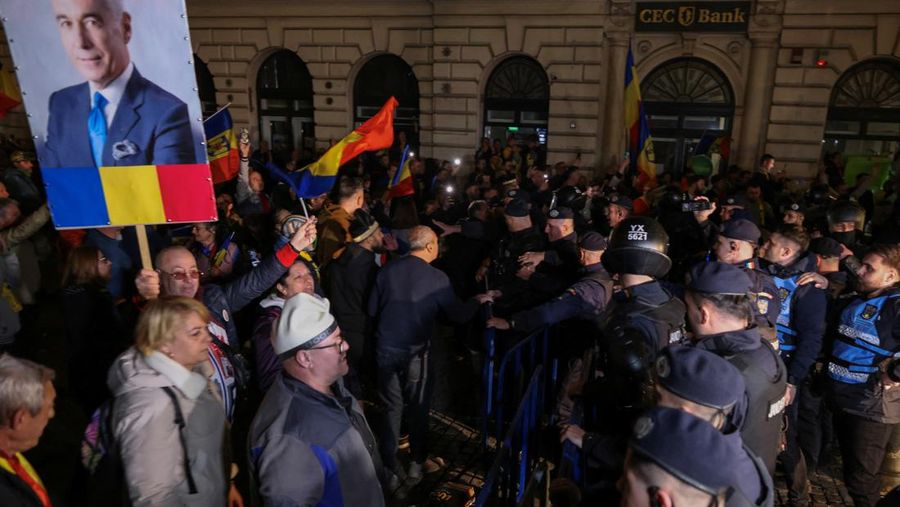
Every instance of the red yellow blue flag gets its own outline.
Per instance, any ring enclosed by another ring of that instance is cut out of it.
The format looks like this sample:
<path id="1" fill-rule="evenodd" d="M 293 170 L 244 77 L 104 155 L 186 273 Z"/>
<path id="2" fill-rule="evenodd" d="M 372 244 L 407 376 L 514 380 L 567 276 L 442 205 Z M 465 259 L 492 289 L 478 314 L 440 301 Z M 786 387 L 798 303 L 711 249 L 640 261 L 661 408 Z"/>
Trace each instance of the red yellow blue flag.
<path id="1" fill-rule="evenodd" d="M 390 183 L 388 191 L 389 198 L 408 196 L 415 193 L 410 167 L 412 159 L 409 155 L 410 146 L 406 145 L 404 149 L 396 172 Z"/>
<path id="2" fill-rule="evenodd" d="M 233 179 L 238 174 L 240 161 L 239 156 L 237 139 L 234 133 L 233 122 L 228 109 L 226 108 L 219 111 L 207 119 L 204 123 L 204 129 L 207 141 L 207 152 L 213 183 L 220 183 Z"/>
<path id="3" fill-rule="evenodd" d="M 302 179 L 297 189 L 298 197 L 305 198 L 312 198 L 329 192 L 334 185 L 340 166 L 355 158 L 363 152 L 387 148 L 393 144 L 394 139 L 393 124 L 394 112 L 398 102 L 394 97 L 390 97 L 377 114 L 334 145 L 317 161 L 303 168 L 300 172 Z"/>
<path id="4" fill-rule="evenodd" d="M 629 46 L 626 65 L 625 80 L 625 126 L 628 133 L 628 149 L 632 170 L 636 171 L 638 176 L 636 186 L 637 190 L 641 190 L 647 185 L 656 181 L 656 170 L 652 138 L 650 134 L 648 119 L 640 93 L 640 85 L 632 51 Z"/>

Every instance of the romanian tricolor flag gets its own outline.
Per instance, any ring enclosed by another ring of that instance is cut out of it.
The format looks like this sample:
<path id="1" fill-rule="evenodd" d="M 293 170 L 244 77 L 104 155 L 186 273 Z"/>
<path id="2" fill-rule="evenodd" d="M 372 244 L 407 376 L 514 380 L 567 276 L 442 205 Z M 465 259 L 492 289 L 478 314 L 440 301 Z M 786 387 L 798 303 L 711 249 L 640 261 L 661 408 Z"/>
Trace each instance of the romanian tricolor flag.
<path id="1" fill-rule="evenodd" d="M 652 139 L 650 134 L 648 121 L 640 93 L 640 86 L 632 51 L 629 46 L 626 65 L 625 82 L 625 126 L 628 133 L 628 150 L 633 170 L 637 171 L 638 177 L 636 185 L 638 190 L 642 190 L 647 184 L 656 181 L 656 166 L 654 156 Z"/>
<path id="2" fill-rule="evenodd" d="M 415 193 L 410 167 L 413 158 L 409 156 L 409 145 L 405 145 L 398 168 L 389 185 L 388 194 L 389 198 L 408 196 Z"/>
<path id="3" fill-rule="evenodd" d="M 10 110 L 22 103 L 22 96 L 15 76 L 12 71 L 2 69 L 0 72 L 0 119 L 4 118 Z"/>
<path id="4" fill-rule="evenodd" d="M 302 180 L 297 191 L 298 197 L 305 198 L 316 197 L 329 192 L 334 185 L 340 166 L 348 162 L 364 152 L 381 149 L 388 148 L 392 145 L 394 140 L 393 125 L 394 112 L 399 102 L 392 96 L 383 106 L 378 113 L 333 146 L 317 161 L 307 166 L 302 169 Z"/>
<path id="5" fill-rule="evenodd" d="M 207 164 L 181 164 L 179 165 L 41 168 L 54 225 L 59 229 L 70 228 L 118 226 L 142 224 L 212 221 L 217 219 L 214 191 Z"/>
<path id="6" fill-rule="evenodd" d="M 204 123 L 204 127 L 207 144 L 207 154 L 214 183 L 221 183 L 233 179 L 239 172 L 240 158 L 237 139 L 234 133 L 233 122 L 227 107 L 209 117 Z"/>

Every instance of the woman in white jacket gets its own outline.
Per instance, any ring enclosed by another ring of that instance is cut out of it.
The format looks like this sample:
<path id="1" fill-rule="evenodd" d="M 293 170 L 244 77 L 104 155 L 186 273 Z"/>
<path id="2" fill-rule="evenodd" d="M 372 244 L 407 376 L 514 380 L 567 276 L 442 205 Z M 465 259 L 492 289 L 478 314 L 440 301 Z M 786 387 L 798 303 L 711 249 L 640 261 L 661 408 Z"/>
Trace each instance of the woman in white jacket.
<path id="1" fill-rule="evenodd" d="M 228 488 L 226 460 L 228 445 L 224 408 L 209 380 L 212 370 L 208 360 L 207 347 L 211 339 L 207 327 L 210 317 L 206 307 L 198 301 L 183 297 L 164 297 L 151 302 L 143 312 L 137 325 L 135 345 L 117 358 L 108 375 L 108 385 L 114 396 L 113 427 L 124 467 L 130 500 L 134 506 L 182 506 L 201 507 L 242 506 L 242 501 L 233 484 Z M 180 431 L 176 422 L 179 409 L 185 426 Z"/>

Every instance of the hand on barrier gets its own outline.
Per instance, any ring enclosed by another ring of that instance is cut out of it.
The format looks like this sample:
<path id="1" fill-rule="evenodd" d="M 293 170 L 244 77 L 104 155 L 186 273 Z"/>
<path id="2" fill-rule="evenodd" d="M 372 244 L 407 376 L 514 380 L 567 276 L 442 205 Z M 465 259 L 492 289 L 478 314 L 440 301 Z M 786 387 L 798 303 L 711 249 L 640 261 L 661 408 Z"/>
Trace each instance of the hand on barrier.
<path id="1" fill-rule="evenodd" d="M 586 433 L 580 426 L 576 425 L 565 424 L 561 426 L 560 438 L 560 442 L 565 442 L 567 439 L 580 449 L 582 448 L 584 435 Z"/>
<path id="2" fill-rule="evenodd" d="M 510 323 L 506 320 L 501 318 L 493 317 L 488 319 L 486 323 L 486 327 L 502 330 L 507 330 L 511 328 Z"/>

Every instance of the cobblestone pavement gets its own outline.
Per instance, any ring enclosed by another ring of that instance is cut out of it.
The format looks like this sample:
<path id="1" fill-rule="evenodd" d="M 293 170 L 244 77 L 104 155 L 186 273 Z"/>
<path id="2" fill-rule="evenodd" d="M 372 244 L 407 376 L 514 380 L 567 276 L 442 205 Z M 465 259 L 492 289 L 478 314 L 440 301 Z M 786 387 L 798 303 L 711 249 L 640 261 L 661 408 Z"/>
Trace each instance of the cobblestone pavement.
<path id="1" fill-rule="evenodd" d="M 810 483 L 811 487 L 810 496 L 810 507 L 853 506 L 852 502 L 842 481 L 840 456 L 836 454 L 833 463 L 826 469 L 810 475 Z M 781 474 L 776 474 L 775 482 L 777 496 L 775 505 L 788 506 L 788 494 L 784 478 Z"/>

